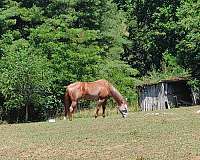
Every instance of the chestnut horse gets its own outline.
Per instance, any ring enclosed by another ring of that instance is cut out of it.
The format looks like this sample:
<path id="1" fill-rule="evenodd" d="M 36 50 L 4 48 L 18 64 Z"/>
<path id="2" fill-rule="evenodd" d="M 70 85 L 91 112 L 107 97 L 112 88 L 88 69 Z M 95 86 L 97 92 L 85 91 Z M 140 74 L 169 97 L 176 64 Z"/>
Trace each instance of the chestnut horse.
<path id="1" fill-rule="evenodd" d="M 126 101 L 116 88 L 115 88 L 106 80 L 96 80 L 98 81 L 90 82 L 79 82 L 73 83 L 67 86 L 66 88 L 66 92 L 64 98 L 65 115 L 64 120 L 68 114 L 69 120 L 72 120 L 72 113 L 74 113 L 77 107 L 78 100 L 80 99 L 84 99 L 95 100 L 97 101 L 95 118 L 97 118 L 100 107 L 102 106 L 103 113 L 102 116 L 105 117 L 105 110 L 107 101 L 109 97 L 113 97 L 116 102 L 117 103 L 119 112 L 121 113 L 124 118 L 127 117 L 128 113 L 128 105 Z"/>

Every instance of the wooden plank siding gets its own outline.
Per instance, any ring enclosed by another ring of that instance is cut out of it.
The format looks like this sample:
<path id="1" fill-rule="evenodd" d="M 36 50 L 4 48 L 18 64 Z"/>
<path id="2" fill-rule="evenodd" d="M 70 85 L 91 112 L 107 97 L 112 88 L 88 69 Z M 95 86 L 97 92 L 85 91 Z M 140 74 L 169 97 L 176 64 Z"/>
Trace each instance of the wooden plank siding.
<path id="1" fill-rule="evenodd" d="M 139 99 L 139 103 L 142 111 L 149 111 L 156 110 L 156 109 L 160 110 L 165 108 L 165 103 L 167 100 L 167 96 L 165 96 L 164 85 L 163 83 L 158 83 L 160 84 L 156 84 L 149 86 L 144 86 L 144 87 L 140 89 Z"/>
<path id="2" fill-rule="evenodd" d="M 147 111 L 158 110 L 169 109 L 173 107 L 184 106 L 188 106 L 192 105 L 197 104 L 197 94 L 193 93 L 191 89 L 187 84 L 187 81 L 183 80 L 178 80 L 176 81 L 164 81 L 154 84 L 145 85 L 141 86 L 138 87 L 138 92 L 139 96 L 138 100 L 140 107 L 141 111 Z"/>

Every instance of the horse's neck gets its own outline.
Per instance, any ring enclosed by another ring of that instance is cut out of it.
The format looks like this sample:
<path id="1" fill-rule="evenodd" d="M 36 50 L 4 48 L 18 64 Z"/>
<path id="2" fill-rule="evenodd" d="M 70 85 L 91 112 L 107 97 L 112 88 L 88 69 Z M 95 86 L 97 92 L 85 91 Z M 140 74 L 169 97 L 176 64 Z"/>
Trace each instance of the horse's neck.
<path id="1" fill-rule="evenodd" d="M 123 97 L 116 88 L 111 85 L 110 84 L 110 89 L 111 95 L 117 103 L 119 107 L 120 106 L 124 103 L 124 98 Z"/>

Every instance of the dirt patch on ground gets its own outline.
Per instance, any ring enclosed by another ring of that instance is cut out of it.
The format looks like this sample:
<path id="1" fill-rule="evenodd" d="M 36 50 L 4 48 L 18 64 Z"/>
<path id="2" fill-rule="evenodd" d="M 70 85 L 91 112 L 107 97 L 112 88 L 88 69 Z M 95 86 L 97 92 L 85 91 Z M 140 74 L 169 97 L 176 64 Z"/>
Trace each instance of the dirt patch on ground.
<path id="1" fill-rule="evenodd" d="M 200 160 L 200 156 L 196 156 L 192 157 L 192 159 L 190 160 Z"/>

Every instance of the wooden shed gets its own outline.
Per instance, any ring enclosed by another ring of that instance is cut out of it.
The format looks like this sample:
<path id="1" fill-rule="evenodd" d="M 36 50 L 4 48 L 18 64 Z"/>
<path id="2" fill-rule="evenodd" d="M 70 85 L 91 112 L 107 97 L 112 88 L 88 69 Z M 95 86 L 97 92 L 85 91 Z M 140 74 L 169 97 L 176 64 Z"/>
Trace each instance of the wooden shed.
<path id="1" fill-rule="evenodd" d="M 168 80 L 163 80 L 157 83 L 153 84 L 146 84 L 139 86 L 138 87 L 138 100 L 140 108 L 143 111 L 148 111 L 165 109 L 169 109 L 173 107 L 185 106 L 189 106 L 194 105 L 197 103 L 197 99 L 191 88 L 187 83 L 188 80 L 183 78 L 176 78 Z"/>

